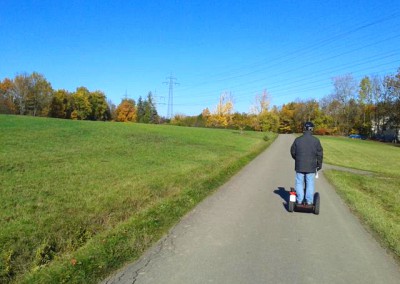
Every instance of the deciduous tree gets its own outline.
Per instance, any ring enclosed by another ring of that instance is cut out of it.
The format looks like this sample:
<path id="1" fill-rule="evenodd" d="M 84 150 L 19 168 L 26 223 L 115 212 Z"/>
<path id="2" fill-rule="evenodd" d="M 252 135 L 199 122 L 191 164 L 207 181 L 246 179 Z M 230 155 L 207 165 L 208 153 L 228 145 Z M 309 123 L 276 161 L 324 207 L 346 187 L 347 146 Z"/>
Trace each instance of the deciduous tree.
<path id="1" fill-rule="evenodd" d="M 14 101 L 13 91 L 14 85 L 11 79 L 7 78 L 6 78 L 2 81 L 0 81 L 0 113 L 7 114 L 15 114 L 16 112 L 16 107 Z"/>
<path id="2" fill-rule="evenodd" d="M 50 117 L 59 118 L 70 118 L 71 112 L 71 95 L 65 90 L 58 90 L 54 92 L 53 91 L 52 101 L 51 99 L 49 115 Z"/>
<path id="3" fill-rule="evenodd" d="M 107 100 L 108 109 L 107 112 L 108 120 L 115 120 L 116 118 L 116 106 L 111 100 Z"/>
<path id="4" fill-rule="evenodd" d="M 279 127 L 278 131 L 281 133 L 290 133 L 294 132 L 296 128 L 294 123 L 295 103 L 291 102 L 293 103 L 285 104 L 283 105 L 280 111 L 279 120 Z"/>
<path id="5" fill-rule="evenodd" d="M 136 122 L 137 120 L 137 115 L 136 111 L 135 102 L 133 99 L 123 99 L 116 109 L 116 121 L 123 122 Z"/>
<path id="6" fill-rule="evenodd" d="M 341 106 L 341 119 L 340 124 L 341 122 L 342 129 L 345 134 L 349 134 L 351 130 L 351 121 L 355 119 L 352 115 L 356 113 L 351 109 L 350 104 L 353 105 L 355 104 L 349 102 L 356 100 L 357 83 L 356 82 L 352 75 L 348 74 L 346 75 L 333 78 L 333 83 L 334 89 L 332 94 L 335 99 L 340 102 Z"/>
<path id="7" fill-rule="evenodd" d="M 71 115 L 71 119 L 78 120 L 84 120 L 92 113 L 91 106 L 89 99 L 89 93 L 90 93 L 87 88 L 83 87 L 78 87 L 80 88 L 77 88 L 76 92 L 72 94 L 71 103 L 73 111 L 72 111 Z"/>
<path id="8" fill-rule="evenodd" d="M 247 126 L 249 129 L 251 124 L 250 117 L 248 114 L 244 113 L 235 112 L 233 115 L 232 120 L 232 125 L 241 131 L 239 132 L 242 133 L 243 133 L 243 131 Z"/>
<path id="9" fill-rule="evenodd" d="M 387 122 L 391 127 L 395 127 L 397 130 L 400 126 L 400 68 L 396 75 L 389 75 L 385 76 L 384 80 L 385 96 L 384 95 L 385 101 L 385 117 L 387 117 Z"/>
<path id="10" fill-rule="evenodd" d="M 209 116 L 208 120 L 208 124 L 213 127 L 221 128 L 225 128 L 232 124 L 233 109 L 234 105 L 233 102 L 233 98 L 231 94 L 227 92 L 225 92 L 221 94 L 219 102 L 214 112 Z"/>
<path id="11" fill-rule="evenodd" d="M 363 121 L 365 125 L 366 119 L 366 112 L 367 108 L 366 106 L 368 102 L 372 102 L 372 89 L 371 82 L 368 76 L 365 76 L 360 82 L 359 90 L 358 95 L 359 93 L 358 100 L 358 101 L 363 111 Z"/>
<path id="12" fill-rule="evenodd" d="M 14 79 L 13 82 L 14 87 L 12 91 L 12 96 L 14 97 L 17 110 L 20 115 L 22 115 L 26 114 L 27 104 L 29 93 L 32 88 L 31 81 L 29 75 L 25 73 L 17 75 Z"/>
<path id="13" fill-rule="evenodd" d="M 28 77 L 30 81 L 30 86 L 26 102 L 26 108 L 29 115 L 38 116 L 47 116 L 49 112 L 51 99 L 52 94 L 53 90 L 50 83 L 46 79 L 43 75 L 36 72 L 34 72 Z"/>
<path id="14" fill-rule="evenodd" d="M 107 120 L 107 113 L 108 107 L 106 99 L 106 97 L 103 92 L 99 91 L 94 91 L 96 92 L 90 92 L 88 96 L 89 101 L 91 106 L 91 112 L 89 116 L 88 115 L 88 119 L 93 120 Z"/>
<path id="15" fill-rule="evenodd" d="M 262 114 L 263 112 L 267 112 L 269 108 L 270 100 L 270 96 L 266 89 L 265 89 L 261 95 L 256 95 L 254 104 L 253 105 L 251 109 L 251 113 L 258 115 Z"/>

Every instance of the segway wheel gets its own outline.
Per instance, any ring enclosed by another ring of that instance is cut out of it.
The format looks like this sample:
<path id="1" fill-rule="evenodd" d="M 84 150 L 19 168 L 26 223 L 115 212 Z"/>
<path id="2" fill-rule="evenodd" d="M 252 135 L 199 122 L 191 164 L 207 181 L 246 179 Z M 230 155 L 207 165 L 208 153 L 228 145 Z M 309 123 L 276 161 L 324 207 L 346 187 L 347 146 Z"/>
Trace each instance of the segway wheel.
<path id="1" fill-rule="evenodd" d="M 289 212 L 293 212 L 294 210 L 294 208 L 296 200 L 296 193 L 294 189 L 295 188 L 291 188 L 290 192 L 289 192 L 288 209 Z"/>
<path id="2" fill-rule="evenodd" d="M 320 196 L 318 192 L 314 194 L 314 214 L 318 215 L 320 212 Z"/>
<path id="3" fill-rule="evenodd" d="M 290 202 L 289 200 L 288 206 L 288 210 L 289 212 L 293 212 L 294 210 L 294 202 Z"/>

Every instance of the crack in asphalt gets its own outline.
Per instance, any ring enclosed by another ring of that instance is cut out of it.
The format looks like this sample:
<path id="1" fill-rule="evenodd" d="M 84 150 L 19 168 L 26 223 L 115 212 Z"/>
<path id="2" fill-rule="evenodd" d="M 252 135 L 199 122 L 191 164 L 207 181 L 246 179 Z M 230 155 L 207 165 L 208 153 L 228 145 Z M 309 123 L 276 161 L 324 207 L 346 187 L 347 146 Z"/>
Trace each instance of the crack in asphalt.
<path id="1" fill-rule="evenodd" d="M 175 246 L 172 235 L 173 236 L 174 236 L 173 231 L 171 231 L 159 242 L 154 251 L 151 252 L 147 260 L 145 258 L 144 263 L 144 264 L 139 266 L 138 268 L 133 271 L 134 275 L 133 278 L 133 282 L 130 283 L 133 284 L 137 281 L 137 277 L 139 276 L 140 272 L 147 268 L 150 263 L 155 260 L 161 257 L 161 252 L 167 247 L 171 248 L 171 251 L 175 250 Z M 139 261 L 138 266 L 140 263 Z"/>
<path id="2" fill-rule="evenodd" d="M 162 252 L 168 248 L 168 251 L 171 252 L 175 251 L 175 245 L 174 240 L 177 236 L 176 232 L 174 227 L 157 243 L 148 252 L 147 256 L 138 259 L 136 263 L 135 261 L 130 268 L 124 268 L 117 273 L 111 276 L 102 284 L 126 283 L 132 284 L 136 283 L 138 277 L 142 271 L 146 269 L 149 265 L 157 259 L 163 256 Z"/>

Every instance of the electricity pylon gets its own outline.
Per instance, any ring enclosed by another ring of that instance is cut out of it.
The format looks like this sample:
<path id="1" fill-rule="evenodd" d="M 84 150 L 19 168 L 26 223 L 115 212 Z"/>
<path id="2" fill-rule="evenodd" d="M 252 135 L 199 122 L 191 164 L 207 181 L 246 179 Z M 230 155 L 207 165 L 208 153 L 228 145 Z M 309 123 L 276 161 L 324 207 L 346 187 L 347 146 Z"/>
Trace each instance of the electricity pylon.
<path id="1" fill-rule="evenodd" d="M 175 82 L 176 78 L 171 75 L 171 76 L 165 78 L 169 81 L 163 83 L 169 85 L 168 105 L 167 114 L 167 118 L 172 119 L 173 117 L 173 91 L 174 85 L 178 85 L 180 83 Z"/>

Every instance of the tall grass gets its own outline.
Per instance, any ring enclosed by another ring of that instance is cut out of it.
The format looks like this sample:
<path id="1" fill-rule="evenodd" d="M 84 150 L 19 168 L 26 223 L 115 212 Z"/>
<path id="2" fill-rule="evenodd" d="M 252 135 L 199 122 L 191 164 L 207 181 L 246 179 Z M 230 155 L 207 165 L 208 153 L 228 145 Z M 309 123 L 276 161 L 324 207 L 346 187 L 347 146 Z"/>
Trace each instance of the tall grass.
<path id="1" fill-rule="evenodd" d="M 264 141 L 265 134 L 252 132 L 239 133 L 235 131 L 153 125 L 74 121 L 16 116 L 0 116 L 0 244 L 1 248 L 0 271 L 0 282 L 53 283 L 94 283 L 124 263 L 137 257 L 185 213 L 270 144 L 275 136 L 271 134 L 268 142 Z"/>
<path id="2" fill-rule="evenodd" d="M 345 138 L 321 137 L 321 141 L 324 148 L 324 152 L 325 162 L 340 166 L 370 171 L 374 175 L 358 175 L 350 172 L 332 171 L 325 172 L 329 180 L 336 188 L 338 192 L 365 224 L 369 226 L 379 237 L 383 245 L 389 248 L 400 258 L 400 155 L 400 147 L 395 147 L 391 144 L 385 144 L 377 142 L 347 139 Z"/>

